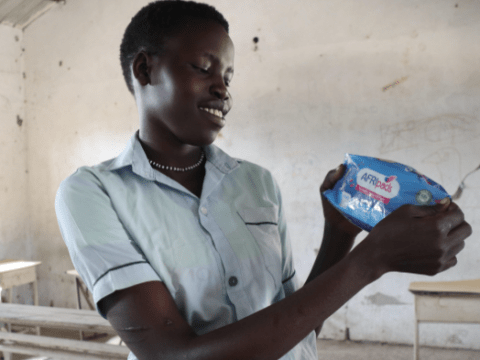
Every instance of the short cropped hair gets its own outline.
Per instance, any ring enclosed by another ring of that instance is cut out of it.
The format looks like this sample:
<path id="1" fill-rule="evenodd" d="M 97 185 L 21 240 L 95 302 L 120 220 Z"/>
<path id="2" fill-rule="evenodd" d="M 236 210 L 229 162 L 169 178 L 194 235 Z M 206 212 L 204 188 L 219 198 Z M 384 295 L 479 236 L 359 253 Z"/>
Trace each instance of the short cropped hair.
<path id="1" fill-rule="evenodd" d="M 164 50 L 164 43 L 167 37 L 173 35 L 181 29 L 181 25 L 185 23 L 185 18 L 190 17 L 214 21 L 221 25 L 228 34 L 229 27 L 228 23 L 222 14 L 212 6 L 205 4 L 192 1 L 174 0 L 159 0 L 151 3 L 142 8 L 132 19 L 125 31 L 120 48 L 120 60 L 125 80 L 129 91 L 134 94 L 133 85 L 130 68 L 134 58 L 140 51 L 144 51 L 155 54 L 160 53 Z"/>

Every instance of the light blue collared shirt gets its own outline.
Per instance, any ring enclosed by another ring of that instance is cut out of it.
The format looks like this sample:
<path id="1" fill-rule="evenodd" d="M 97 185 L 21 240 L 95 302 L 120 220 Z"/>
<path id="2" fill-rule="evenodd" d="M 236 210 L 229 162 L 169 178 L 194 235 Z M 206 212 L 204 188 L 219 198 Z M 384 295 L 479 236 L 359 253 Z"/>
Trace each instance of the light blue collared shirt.
<path id="1" fill-rule="evenodd" d="M 297 280 L 278 186 L 268 170 L 246 161 L 233 159 L 213 144 L 204 148 L 206 156 L 206 173 L 200 198 L 172 179 L 151 167 L 139 141 L 137 130 L 120 156 L 91 167 L 82 167 L 62 182 L 58 191 L 55 204 L 60 229 L 75 267 L 91 292 L 96 303 L 113 292 L 149 281 L 162 281 L 169 291 L 182 315 L 199 336 L 246 317 L 284 298 L 299 288 Z M 310 360 L 317 359 L 315 334 L 313 331 L 281 360 Z M 129 360 L 137 358 L 130 352 Z"/>

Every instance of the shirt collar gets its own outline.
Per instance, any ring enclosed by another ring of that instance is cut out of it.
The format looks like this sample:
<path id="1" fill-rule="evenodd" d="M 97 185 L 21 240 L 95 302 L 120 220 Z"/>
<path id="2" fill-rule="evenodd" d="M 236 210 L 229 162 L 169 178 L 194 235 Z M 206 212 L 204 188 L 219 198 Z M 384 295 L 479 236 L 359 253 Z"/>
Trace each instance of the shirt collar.
<path id="1" fill-rule="evenodd" d="M 158 172 L 153 169 L 149 163 L 148 159 L 141 145 L 139 138 L 139 131 L 137 130 L 130 139 L 126 147 L 119 156 L 114 159 L 108 166 L 106 170 L 112 171 L 127 166 L 132 166 L 132 171 L 143 178 L 150 180 L 158 180 Z M 218 147 L 213 144 L 203 147 L 207 161 L 213 165 L 222 173 L 227 174 L 237 168 L 240 161 L 231 157 Z"/>

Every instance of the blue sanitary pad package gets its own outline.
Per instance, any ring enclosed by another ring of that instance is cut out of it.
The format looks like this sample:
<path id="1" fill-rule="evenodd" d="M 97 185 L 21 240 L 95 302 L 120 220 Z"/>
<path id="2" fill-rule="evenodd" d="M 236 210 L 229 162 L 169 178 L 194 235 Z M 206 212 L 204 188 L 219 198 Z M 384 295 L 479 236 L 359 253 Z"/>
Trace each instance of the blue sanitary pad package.
<path id="1" fill-rule="evenodd" d="M 404 204 L 423 205 L 434 205 L 449 196 L 443 187 L 410 167 L 399 163 L 386 161 L 370 157 L 346 154 L 344 164 L 346 168 L 344 175 L 335 185 L 333 189 L 325 191 L 323 195 L 348 219 L 353 223 L 364 230 L 369 231 L 380 221 L 392 212 Z"/>

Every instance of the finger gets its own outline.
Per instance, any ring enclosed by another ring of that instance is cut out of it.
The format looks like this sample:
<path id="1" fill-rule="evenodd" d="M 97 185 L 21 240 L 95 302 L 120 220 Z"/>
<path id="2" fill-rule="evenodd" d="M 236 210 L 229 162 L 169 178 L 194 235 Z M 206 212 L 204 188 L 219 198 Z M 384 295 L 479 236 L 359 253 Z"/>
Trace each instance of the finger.
<path id="1" fill-rule="evenodd" d="M 454 246 L 448 250 L 447 254 L 447 258 L 455 257 L 457 255 L 463 250 L 465 246 L 465 243 L 462 239 L 462 241 Z"/>
<path id="2" fill-rule="evenodd" d="M 450 198 L 446 197 L 439 203 L 431 206 L 429 205 L 424 205 L 420 206 L 416 205 L 406 205 L 409 207 L 409 211 L 412 217 L 420 217 L 433 216 L 439 213 L 444 212 L 448 209 L 451 203 Z"/>
<path id="3" fill-rule="evenodd" d="M 459 207 L 456 203 L 452 201 L 449 206 L 448 209 L 448 211 L 454 211 L 458 209 L 459 209 Z"/>
<path id="4" fill-rule="evenodd" d="M 447 230 L 447 233 L 450 233 L 451 231 L 464 224 L 469 225 L 465 221 L 463 212 L 461 210 L 457 205 L 452 203 L 451 210 L 440 213 L 437 215 L 439 223 L 442 227 Z"/>
<path id="5" fill-rule="evenodd" d="M 432 276 L 447 270 L 457 264 L 457 259 L 455 256 L 450 258 L 447 260 L 446 258 L 440 265 L 438 261 L 439 260 L 435 260 L 427 261 L 423 264 L 418 266 L 420 267 L 417 269 L 422 271 L 415 271 L 417 273 L 422 273 L 422 272 L 426 275 L 428 275 Z"/>
<path id="6" fill-rule="evenodd" d="M 458 261 L 456 257 L 454 257 L 447 262 L 442 270 L 443 271 L 450 269 L 450 268 L 455 266 L 456 265 Z"/>
<path id="7" fill-rule="evenodd" d="M 448 234 L 448 239 L 459 239 L 458 241 L 462 240 L 462 241 L 471 236 L 472 232 L 472 227 L 468 223 L 464 221 L 463 223 L 456 227 L 451 230 Z"/>
<path id="8" fill-rule="evenodd" d="M 322 192 L 329 189 L 332 189 L 337 181 L 342 177 L 345 170 L 345 166 L 341 163 L 337 168 L 329 171 L 326 176 L 320 188 L 320 192 Z"/>

